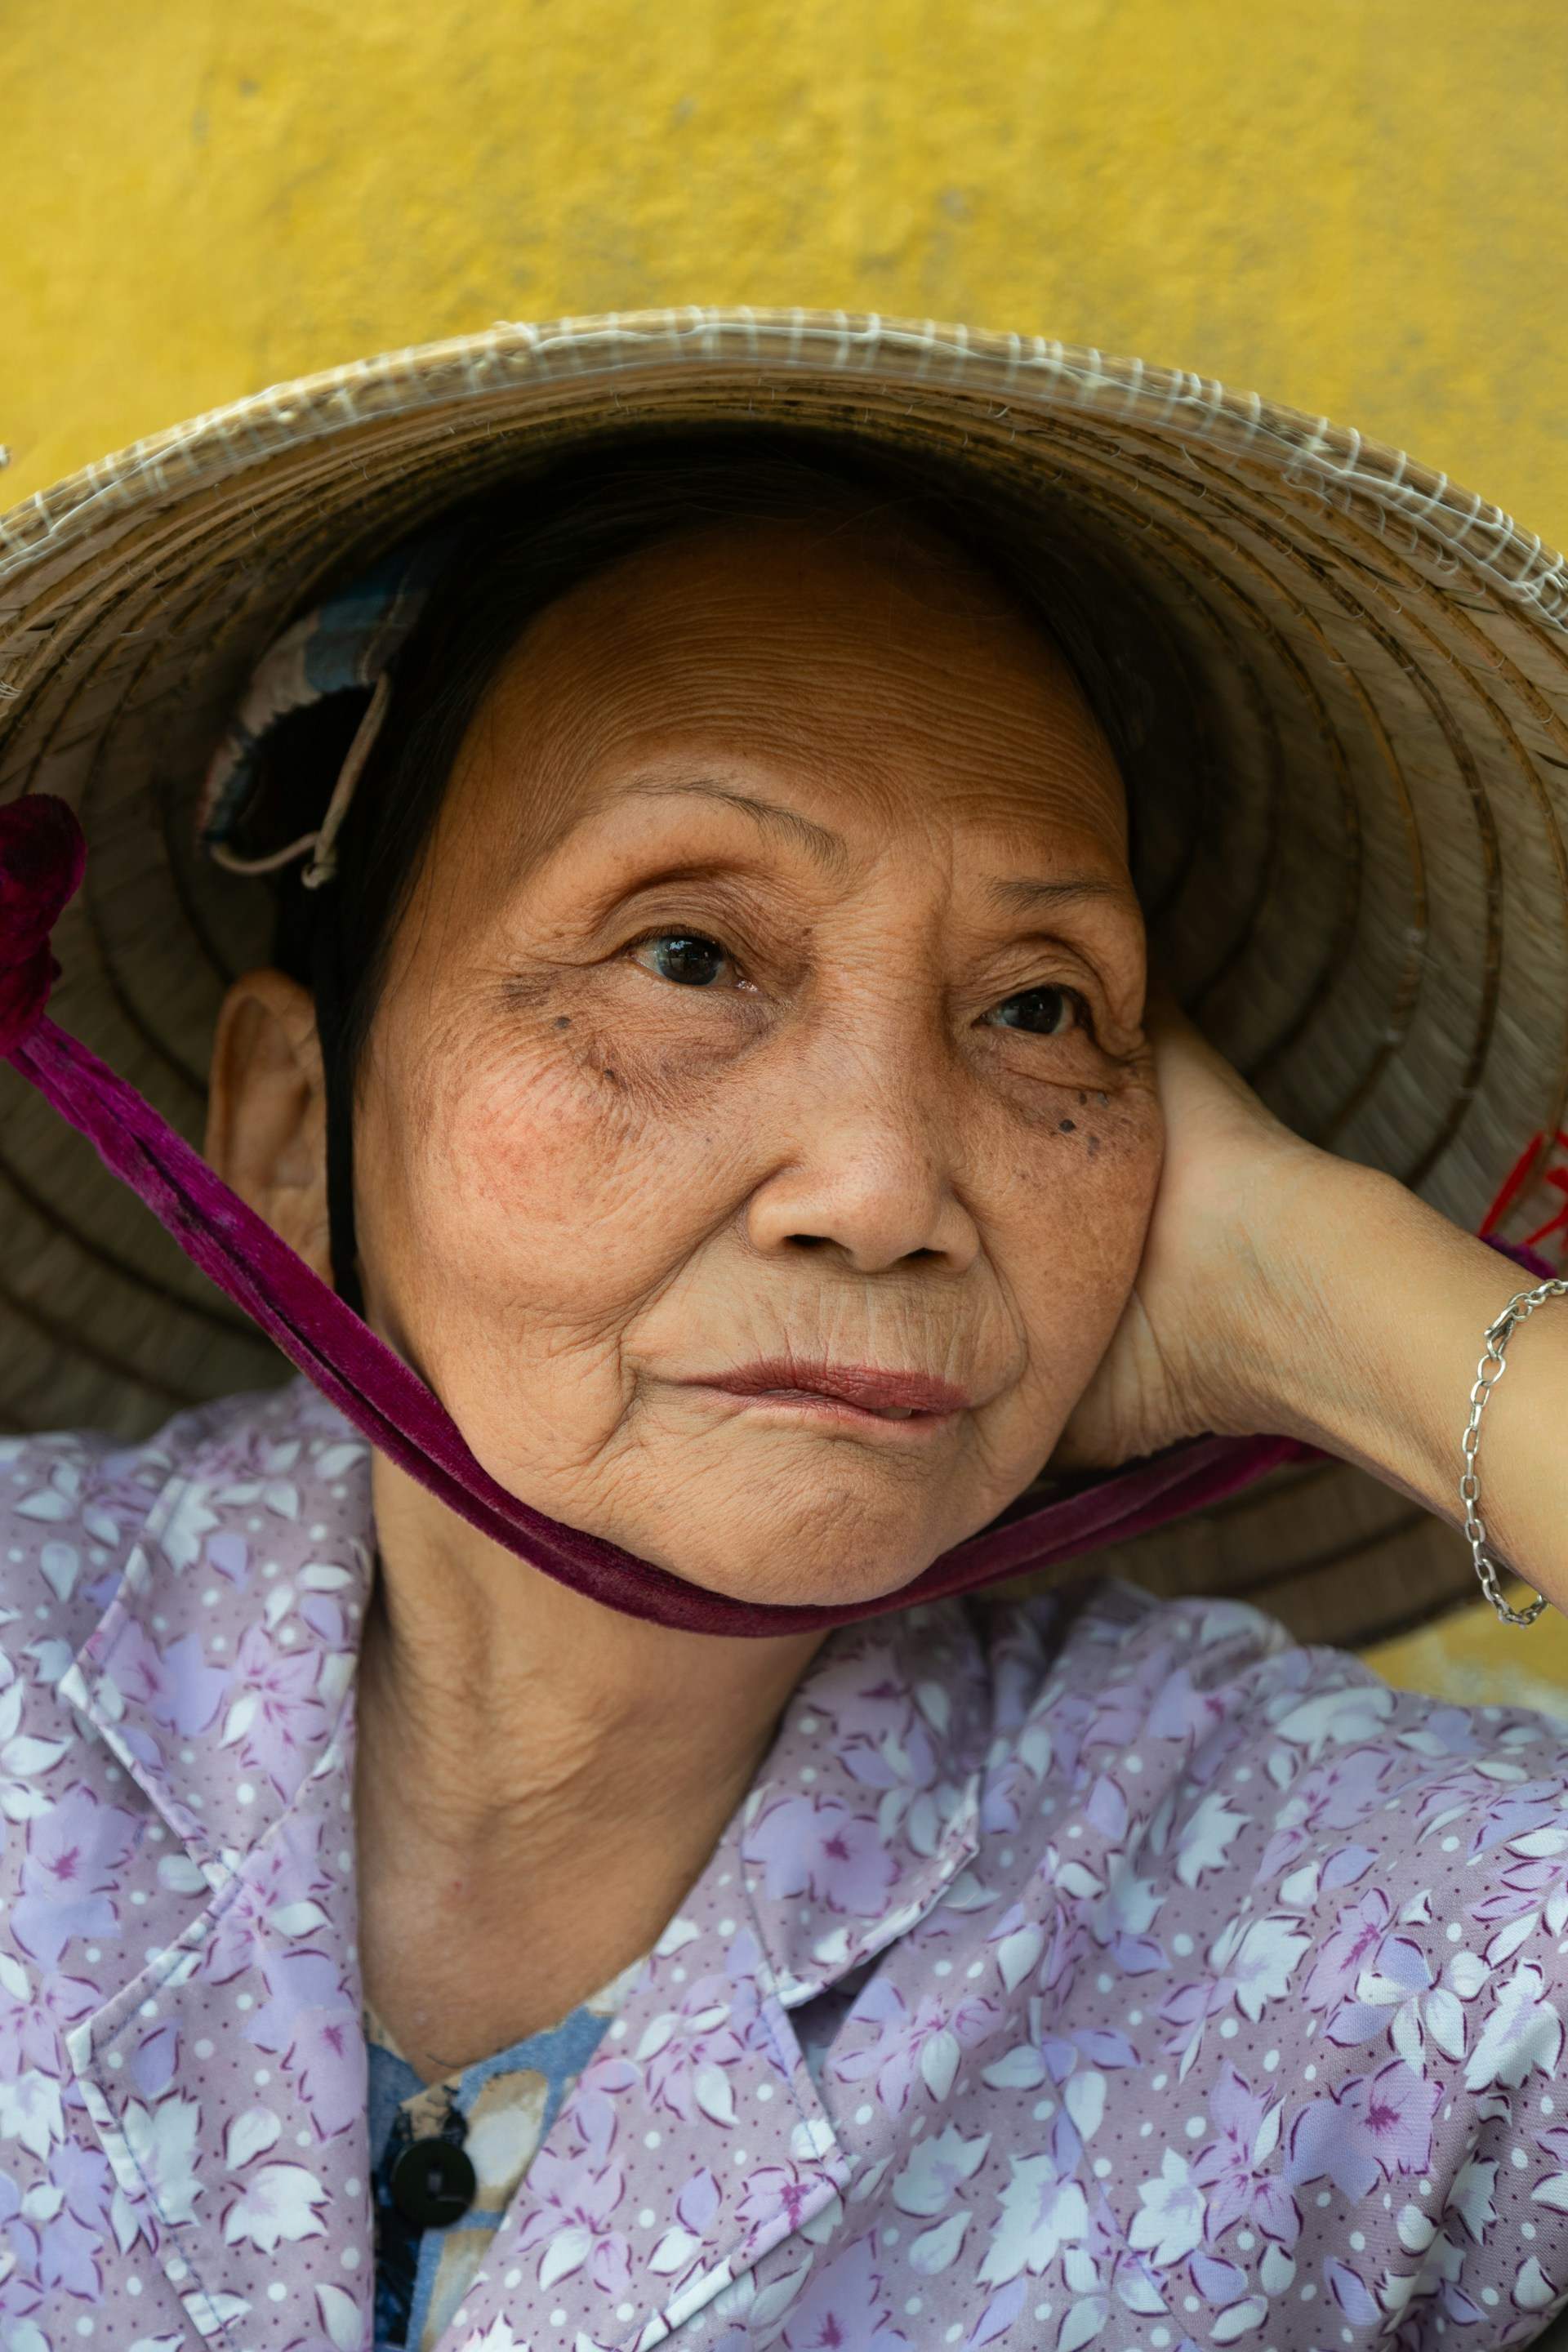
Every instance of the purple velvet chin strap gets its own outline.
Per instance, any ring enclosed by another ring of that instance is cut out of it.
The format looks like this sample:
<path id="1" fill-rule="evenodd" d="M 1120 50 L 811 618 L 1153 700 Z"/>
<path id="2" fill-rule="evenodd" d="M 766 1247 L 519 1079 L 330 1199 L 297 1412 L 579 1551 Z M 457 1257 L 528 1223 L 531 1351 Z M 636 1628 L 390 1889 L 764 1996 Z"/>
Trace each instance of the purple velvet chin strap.
<path id="1" fill-rule="evenodd" d="M 797 1606 L 749 1602 L 710 1591 L 527 1507 L 486 1474 L 433 1391 L 189 1147 L 140 1094 L 44 1013 L 58 966 L 48 947 L 52 925 L 82 880 L 86 845 L 72 809 L 57 797 L 34 793 L 0 807 L 0 1052 L 92 1143 L 106 1164 L 142 1199 L 190 1257 L 384 1454 L 487 1537 L 561 1582 L 623 1612 L 683 1630 L 726 1635 L 772 1635 L 808 1631 L 864 1618 L 1063 1561 L 1100 1545 L 1126 1539 L 1226 1496 L 1307 1449 L 1287 1438 L 1199 1439 L 1111 1474 L 1069 1496 L 960 1544 L 894 1592 L 847 1604 Z"/>

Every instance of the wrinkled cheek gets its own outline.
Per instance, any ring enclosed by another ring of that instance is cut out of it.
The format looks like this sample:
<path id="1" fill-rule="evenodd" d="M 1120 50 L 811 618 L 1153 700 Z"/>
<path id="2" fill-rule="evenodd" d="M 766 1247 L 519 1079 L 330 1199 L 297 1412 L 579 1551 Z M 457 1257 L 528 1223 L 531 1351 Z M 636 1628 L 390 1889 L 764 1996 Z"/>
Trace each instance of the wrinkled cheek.
<path id="1" fill-rule="evenodd" d="M 385 1272 L 384 1291 L 401 1303 L 405 1328 L 460 1315 L 476 1340 L 486 1327 L 514 1340 L 522 1329 L 569 1346 L 574 1332 L 601 1338 L 672 1274 L 725 1209 L 711 1137 L 648 1118 L 626 1100 L 615 1079 L 595 1069 L 447 1086 L 402 1150 L 383 1216 L 373 1209 L 370 1223 Z"/>
<path id="2" fill-rule="evenodd" d="M 1140 1264 L 1162 1166 L 1163 1134 L 1157 1108 L 1152 1104 L 1106 1108 L 1090 1103 L 1062 1115 L 1067 1121 L 1030 1171 L 1026 1210 L 1015 1221 L 1011 1253 L 1016 1271 L 1013 1286 L 1023 1305 L 1032 1366 L 1052 1409 L 1065 1413 L 1080 1395 L 1107 1347 L 1126 1306 Z"/>

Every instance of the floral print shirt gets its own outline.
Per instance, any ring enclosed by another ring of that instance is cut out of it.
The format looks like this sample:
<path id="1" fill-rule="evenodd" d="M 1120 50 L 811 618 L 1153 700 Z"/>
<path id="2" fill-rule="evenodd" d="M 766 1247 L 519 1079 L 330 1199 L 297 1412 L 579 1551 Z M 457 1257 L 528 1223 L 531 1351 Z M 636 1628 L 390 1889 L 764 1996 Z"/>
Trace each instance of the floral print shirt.
<path id="1" fill-rule="evenodd" d="M 1538 1716 L 1421 1701 L 1237 1604 L 1170 1603 L 1092 1580 L 1051 1599 L 941 1602 L 836 1632 L 814 1658 L 748 1794 L 552 2119 L 438 2341 L 441 2352 L 632 2352 L 673 2339 L 684 2352 L 1082 2352 L 1498 2347 L 1530 2342 L 1568 2298 L 1568 1744 Z M 354 1665 L 373 1557 L 365 1450 L 315 1392 L 301 1382 L 187 1413 L 141 1447 L 77 1433 L 0 1441 L 0 2334 L 4 2351 L 366 2352 L 374 2325 L 371 2162 L 351 1838 Z"/>

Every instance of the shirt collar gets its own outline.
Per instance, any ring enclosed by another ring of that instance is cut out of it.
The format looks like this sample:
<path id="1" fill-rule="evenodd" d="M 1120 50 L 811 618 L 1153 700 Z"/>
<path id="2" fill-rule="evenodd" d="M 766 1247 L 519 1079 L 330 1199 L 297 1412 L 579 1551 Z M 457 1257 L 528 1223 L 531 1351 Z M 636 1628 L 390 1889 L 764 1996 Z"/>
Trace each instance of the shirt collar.
<path id="1" fill-rule="evenodd" d="M 735 1826 L 739 1856 L 754 1917 L 786 2008 L 811 1998 L 912 1927 L 942 1895 L 976 1851 L 982 1771 L 990 1727 L 990 1685 L 984 1654 L 967 1608 L 957 1601 L 928 1604 L 834 1632 L 797 1686 Z"/>
<path id="2" fill-rule="evenodd" d="M 173 1465 L 129 1549 L 118 1587 L 62 1677 L 59 1691 L 87 1718 L 216 1886 L 239 1867 L 331 1752 L 353 1679 L 373 1561 L 368 1446 L 303 1379 L 270 1393 L 236 1397 L 176 1422 L 159 1442 Z"/>
<path id="3" fill-rule="evenodd" d="M 237 1869 L 328 1756 L 353 1683 L 374 1559 L 368 1447 L 303 1378 L 270 1393 L 233 1399 L 184 1418 L 159 1441 L 173 1465 L 129 1550 L 120 1584 L 59 1685 L 216 1886 Z M 907 1931 L 940 1897 L 976 1850 L 980 1780 L 992 1717 L 988 1663 L 966 1604 L 953 1600 L 902 1611 L 830 1633 L 790 1698 L 773 1745 L 725 1837 L 786 2008 L 813 1996 Z"/>

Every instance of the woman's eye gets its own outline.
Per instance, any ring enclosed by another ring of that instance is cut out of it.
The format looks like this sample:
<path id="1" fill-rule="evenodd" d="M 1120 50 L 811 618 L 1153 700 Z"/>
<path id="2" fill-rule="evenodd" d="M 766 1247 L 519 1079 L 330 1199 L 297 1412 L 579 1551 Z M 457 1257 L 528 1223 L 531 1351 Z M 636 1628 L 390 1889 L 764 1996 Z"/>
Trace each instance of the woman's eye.
<path id="1" fill-rule="evenodd" d="M 680 986 L 708 988 L 734 970 L 731 957 L 717 942 L 701 935 L 674 931 L 658 934 L 638 942 L 632 951 L 634 959 L 658 977 Z"/>
<path id="2" fill-rule="evenodd" d="M 1083 1020 L 1082 1000 L 1074 990 L 1048 984 L 1021 992 L 996 1006 L 985 1018 L 993 1024 L 1019 1029 L 1039 1035 L 1058 1035 Z"/>

